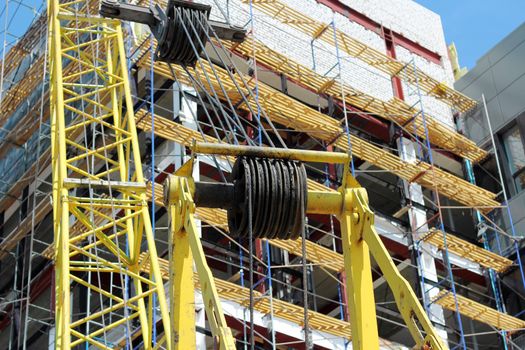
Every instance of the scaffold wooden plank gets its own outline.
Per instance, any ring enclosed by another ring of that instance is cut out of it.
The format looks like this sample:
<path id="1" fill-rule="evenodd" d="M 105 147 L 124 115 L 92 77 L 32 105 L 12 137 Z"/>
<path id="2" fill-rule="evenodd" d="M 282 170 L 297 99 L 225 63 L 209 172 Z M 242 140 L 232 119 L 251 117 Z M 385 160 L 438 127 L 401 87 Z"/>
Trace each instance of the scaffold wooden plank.
<path id="1" fill-rule="evenodd" d="M 254 291 L 254 299 L 255 297 L 254 309 L 265 314 L 270 314 L 272 311 L 274 316 L 284 319 L 298 325 L 303 326 L 304 319 L 303 315 L 304 311 L 304 307 L 296 305 L 274 298 L 271 305 L 268 296 L 264 296 L 259 291 Z M 310 310 L 308 312 L 309 327 L 313 329 L 331 334 L 342 338 L 351 339 L 351 330 L 350 323 Z M 249 306 L 249 289 L 215 277 L 215 283 L 219 296 L 223 299 L 235 302 L 245 306 Z M 159 263 L 161 267 L 161 273 L 164 279 L 169 279 L 169 262 L 164 259 L 159 259 Z M 139 263 L 143 271 L 148 271 L 149 265 L 146 253 L 142 253 L 141 258 Z M 195 287 L 200 290 L 200 285 L 198 275 L 194 274 Z"/>
<path id="2" fill-rule="evenodd" d="M 257 85 L 259 101 L 247 100 L 253 110 L 260 108 L 264 111 L 272 121 L 293 129 L 302 131 L 315 138 L 334 144 L 346 153 L 351 148 L 354 156 L 369 162 L 406 180 L 415 182 L 425 187 L 438 192 L 468 207 L 472 207 L 484 212 L 489 212 L 495 207 L 499 206 L 498 202 L 494 200 L 495 194 L 472 184 L 449 173 L 422 161 L 414 162 L 406 162 L 388 151 L 354 135 L 350 135 L 350 144 L 344 133 L 338 121 L 270 87 L 259 81 Z M 242 95 L 238 91 L 230 76 L 222 68 L 215 66 L 213 72 L 210 66 L 203 64 L 206 75 L 202 69 L 191 70 L 196 79 L 201 79 L 205 88 L 213 89 L 222 99 L 227 97 L 221 91 L 219 81 L 229 97 L 234 103 L 242 101 Z M 155 72 L 170 79 L 177 79 L 183 83 L 192 85 L 192 81 L 180 67 L 176 66 L 169 67 L 164 63 L 155 61 L 154 68 Z M 150 67 L 149 55 L 145 55 L 139 62 L 139 66 Z M 250 89 L 255 88 L 255 81 L 249 77 L 243 77 Z M 242 87 L 239 71 L 234 73 L 234 77 Z M 242 104 L 239 108 L 249 111 L 248 107 Z M 247 89 L 242 93 L 249 96 L 249 90 Z M 208 86 L 207 78 L 213 86 Z"/>
<path id="3" fill-rule="evenodd" d="M 510 333 L 525 329 L 525 321 L 498 311 L 492 308 L 457 294 L 455 299 L 451 291 L 441 290 L 434 299 L 434 303 L 438 304 L 447 309 L 452 311 L 456 311 L 456 301 L 460 313 L 465 316 L 482 323 L 487 324 L 497 329 L 506 331 Z"/>
<path id="4" fill-rule="evenodd" d="M 445 236 L 442 230 L 432 229 L 429 233 L 424 236 L 422 240 L 437 247 L 440 250 L 446 249 L 452 253 L 467 260 L 473 261 L 486 268 L 492 269 L 498 272 L 505 272 L 513 263 L 513 261 L 499 255 L 477 246 L 458 237 L 450 234 L 446 234 L 446 248 L 445 245 Z"/>
<path id="5" fill-rule="evenodd" d="M 255 39 L 237 43 L 224 42 L 222 44 L 233 52 L 249 60 L 255 53 L 257 63 L 277 73 L 286 75 L 290 79 L 300 85 L 319 93 L 327 94 L 347 103 L 388 120 L 392 121 L 401 126 L 408 132 L 417 134 L 420 138 L 426 138 L 425 125 L 427 129 L 430 142 L 444 150 L 449 151 L 466 158 L 474 162 L 478 162 L 487 156 L 487 152 L 479 147 L 472 141 L 439 121 L 427 113 L 423 116 L 418 109 L 397 98 L 388 101 L 384 101 L 356 89 L 345 83 L 341 84 L 338 79 L 326 77 L 280 53 L 270 48 L 259 40 Z"/>
<path id="6" fill-rule="evenodd" d="M 476 105 L 475 101 L 450 87 L 444 83 L 438 81 L 414 66 L 396 60 L 377 50 L 372 48 L 337 29 L 333 30 L 330 24 L 320 22 L 278 0 L 256 0 L 252 2 L 255 8 L 270 17 L 294 28 L 308 35 L 314 39 L 319 39 L 333 46 L 337 45 L 342 50 L 352 57 L 356 58 L 369 65 L 393 77 L 396 76 L 408 83 L 413 84 L 417 83 L 422 90 L 429 95 L 439 99 L 462 112 L 468 111 Z M 246 4 L 249 0 L 243 0 Z"/>
<path id="7" fill-rule="evenodd" d="M 310 241 L 307 241 L 306 247 L 306 259 L 315 264 L 334 272 L 342 272 L 344 269 L 344 260 L 342 254 Z M 274 246 L 282 249 L 297 256 L 302 256 L 302 242 L 301 238 L 296 240 L 268 240 L 269 243 Z"/>

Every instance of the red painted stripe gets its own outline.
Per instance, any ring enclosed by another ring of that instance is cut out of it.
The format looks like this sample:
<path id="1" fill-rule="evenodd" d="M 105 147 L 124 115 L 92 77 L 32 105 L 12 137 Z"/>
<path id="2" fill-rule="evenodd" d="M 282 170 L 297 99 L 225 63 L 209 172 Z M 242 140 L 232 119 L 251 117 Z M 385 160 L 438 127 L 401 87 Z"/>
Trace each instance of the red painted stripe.
<path id="1" fill-rule="evenodd" d="M 352 21 L 361 25 L 367 29 L 375 32 L 382 37 L 384 37 L 381 24 L 380 24 L 367 16 L 353 9 L 337 0 L 316 0 L 317 2 L 326 6 L 346 17 Z M 411 52 L 441 66 L 441 55 L 402 35 L 402 34 L 389 30 L 392 34 L 392 38 L 395 44 L 405 48 Z"/>

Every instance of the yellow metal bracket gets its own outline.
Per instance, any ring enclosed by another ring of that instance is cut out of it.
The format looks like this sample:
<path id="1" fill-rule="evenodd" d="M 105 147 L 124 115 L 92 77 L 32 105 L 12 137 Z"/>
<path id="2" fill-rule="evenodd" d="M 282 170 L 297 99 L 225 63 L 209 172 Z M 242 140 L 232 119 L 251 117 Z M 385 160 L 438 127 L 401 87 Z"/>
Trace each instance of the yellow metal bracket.
<path id="1" fill-rule="evenodd" d="M 363 350 L 379 349 L 379 338 L 376 317 L 370 254 L 374 257 L 394 295 L 397 306 L 418 348 L 423 349 L 444 350 L 448 348 L 437 334 L 413 290 L 406 279 L 401 275 L 380 238 L 374 226 L 374 214 L 369 207 L 367 192 L 352 175 L 349 168 L 350 156 L 342 153 L 282 149 L 198 143 L 193 143 L 192 152 L 230 156 L 248 156 L 296 160 L 301 161 L 345 164 L 343 183 L 338 192 L 316 191 L 308 191 L 307 213 L 336 214 L 341 223 L 345 272 L 347 276 L 346 289 L 352 329 L 353 348 Z M 189 176 L 185 180 L 186 192 L 171 186 L 166 194 L 173 195 L 178 192 L 177 198 L 170 198 L 171 203 L 180 198 L 183 193 L 190 194 L 193 182 L 189 177 L 191 165 L 189 161 L 177 173 Z M 193 213 L 181 213 L 175 213 L 185 220 L 192 219 Z M 210 284 L 209 294 L 216 297 L 215 287 Z M 208 268 L 204 273 L 206 280 L 212 279 Z M 190 225 L 187 221 L 180 225 Z M 192 200 L 189 194 L 186 200 Z M 213 310 L 220 313 L 220 308 Z"/>
<path id="2" fill-rule="evenodd" d="M 206 315 L 213 335 L 221 350 L 235 350 L 235 342 L 230 329 L 226 323 L 212 273 L 207 264 L 205 256 L 195 224 L 195 205 L 193 199 L 194 183 L 191 177 L 192 159 L 179 168 L 178 175 L 169 177 L 165 185 L 165 204 L 169 211 L 171 223 L 170 228 L 170 312 L 173 329 L 172 348 L 183 350 L 196 348 L 194 284 L 193 277 L 193 261 L 199 277 Z"/>
<path id="3" fill-rule="evenodd" d="M 376 322 L 366 323 L 375 320 L 375 307 L 368 250 L 371 253 L 382 272 L 394 296 L 398 309 L 419 349 L 447 349 L 445 345 L 436 333 L 417 297 L 407 281 L 400 273 L 396 267 L 374 226 L 374 214 L 369 207 L 367 194 L 365 188 L 345 188 L 345 209 L 342 216 L 341 222 L 343 237 L 345 264 L 345 271 L 351 271 L 351 279 L 348 283 L 348 294 L 354 340 L 358 344 L 357 349 L 378 349 L 377 326 Z"/>

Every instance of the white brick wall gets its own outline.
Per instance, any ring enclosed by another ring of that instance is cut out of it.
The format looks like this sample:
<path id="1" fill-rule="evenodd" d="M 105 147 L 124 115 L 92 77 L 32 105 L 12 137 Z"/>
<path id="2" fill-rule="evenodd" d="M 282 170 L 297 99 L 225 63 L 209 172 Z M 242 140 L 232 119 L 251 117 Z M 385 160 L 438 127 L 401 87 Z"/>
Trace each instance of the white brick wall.
<path id="1" fill-rule="evenodd" d="M 430 10 L 411 0 L 339 0 L 343 3 L 359 12 L 364 14 L 379 23 L 397 32 L 431 50 L 438 53 L 443 57 L 447 57 L 447 51 L 440 16 Z"/>
<path id="2" fill-rule="evenodd" d="M 319 40 L 314 42 L 315 65 L 312 53 L 311 38 L 303 33 L 281 23 L 263 14 L 254 8 L 254 29 L 256 37 L 271 48 L 283 54 L 308 67 L 313 68 L 320 74 L 325 74 L 330 71 L 327 75 L 331 77 L 338 75 L 338 68 L 333 68 L 337 61 L 336 51 L 334 47 Z M 375 97 L 385 100 L 389 100 L 393 97 L 390 79 L 387 75 L 372 67 L 367 65 L 360 61 L 340 52 L 341 58 L 342 76 L 345 83 Z M 305 13 L 323 22 L 327 23 L 335 19 L 336 28 L 346 32 L 385 54 L 384 42 L 378 34 L 374 33 L 338 14 L 334 14 L 328 7 L 318 4 L 312 0 L 283 0 L 290 6 L 295 8 L 299 6 Z M 229 15 L 233 24 L 243 25 L 249 21 L 249 7 L 237 1 L 231 1 Z M 219 11 L 215 7 L 211 15 L 216 19 L 224 19 Z M 225 4 L 225 0 L 206 0 L 211 4 Z"/>
<path id="3" fill-rule="evenodd" d="M 376 1 L 353 0 L 348 4 L 356 10 L 434 51 L 446 58 L 446 49 L 440 17 L 436 14 L 410 0 L 380 0 Z M 335 47 L 318 40 L 314 42 L 315 63 L 312 54 L 311 38 L 303 33 L 268 17 L 253 7 L 255 36 L 271 48 L 315 70 L 322 75 L 333 69 L 327 74 L 332 77 L 338 74 L 338 67 L 332 69 L 337 62 Z M 378 34 L 350 20 L 341 14 L 335 13 L 326 6 L 318 4 L 315 0 L 280 0 L 296 10 L 325 23 L 335 21 L 337 29 L 386 54 L 385 42 Z M 340 51 L 342 76 L 345 83 L 366 93 L 386 101 L 393 97 L 392 85 L 389 76 Z M 224 13 L 229 13 L 232 24 L 241 25 L 247 24 L 250 18 L 249 5 L 243 3 L 239 0 L 203 0 L 202 2 L 212 5 L 212 19 L 225 20 L 218 6 L 222 7 Z M 398 60 L 408 62 L 414 57 L 418 68 L 440 81 L 451 85 L 453 81 L 452 70 L 447 59 L 445 68 L 411 53 L 403 47 L 396 46 Z M 425 110 L 447 125 L 453 126 L 452 114 L 447 105 L 431 97 L 423 97 Z M 408 94 L 412 90 L 404 86 L 407 103 L 412 104 L 417 100 L 417 96 Z M 225 11 L 229 4 L 229 11 Z"/>
<path id="4" fill-rule="evenodd" d="M 447 70 L 441 66 L 427 60 L 417 55 L 413 54 L 406 49 L 400 46 L 395 47 L 398 60 L 406 62 L 411 62 L 413 59 L 417 68 L 441 82 L 442 82 L 452 87 L 453 79 Z M 423 106 L 425 112 L 431 115 L 443 123 L 454 128 L 455 128 L 452 113 L 450 108 L 447 104 L 432 97 L 426 96 L 422 96 Z M 411 105 L 419 99 L 415 86 L 408 87 L 406 84 L 403 84 L 403 90 L 405 94 L 405 101 Z M 413 69 L 413 66 L 410 66 L 405 69 Z"/>

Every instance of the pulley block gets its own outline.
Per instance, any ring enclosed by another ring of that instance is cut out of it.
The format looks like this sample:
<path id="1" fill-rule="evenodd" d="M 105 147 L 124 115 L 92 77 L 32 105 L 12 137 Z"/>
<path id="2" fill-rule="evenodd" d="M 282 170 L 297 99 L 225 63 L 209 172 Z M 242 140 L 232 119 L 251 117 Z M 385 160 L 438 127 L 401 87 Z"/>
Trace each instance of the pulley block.
<path id="1" fill-rule="evenodd" d="M 219 38 L 238 42 L 243 42 L 247 32 L 241 28 L 223 23 L 209 20 L 211 6 L 182 0 L 170 0 L 165 11 L 157 4 L 151 7 L 146 7 L 124 3 L 113 0 L 102 0 L 100 14 L 105 17 L 114 18 L 148 25 L 157 40 L 156 60 L 188 66 L 194 66 L 205 46 L 211 33 L 208 33 L 208 28 L 212 28 L 215 33 Z"/>
<path id="2" fill-rule="evenodd" d="M 299 237 L 305 228 L 308 192 L 307 185 L 307 177 L 304 165 L 300 162 L 291 160 L 248 157 L 238 157 L 233 167 L 231 178 L 231 182 L 224 183 L 214 182 L 195 182 L 193 197 L 196 206 L 201 207 L 226 209 L 230 234 L 234 237 L 249 238 L 252 230 L 252 238 L 283 239 L 295 239 Z M 176 187 L 175 177 L 167 177 L 165 185 L 164 200 L 167 206 L 173 200 L 172 195 L 177 192 Z"/>

